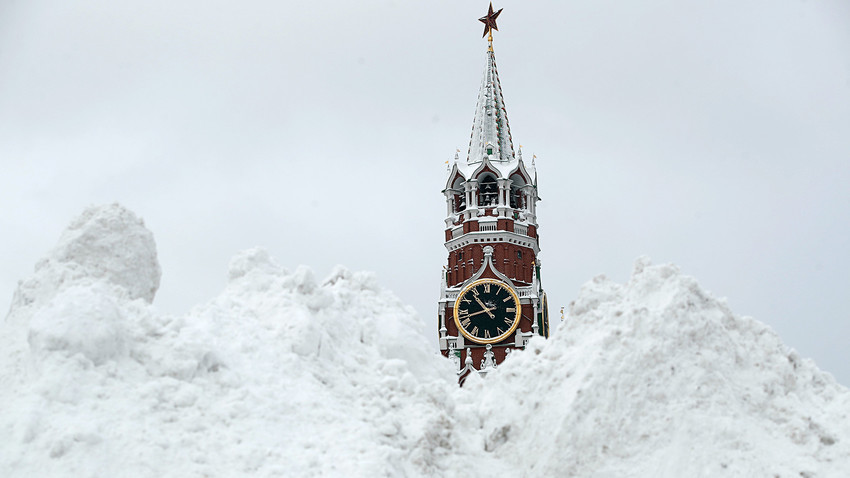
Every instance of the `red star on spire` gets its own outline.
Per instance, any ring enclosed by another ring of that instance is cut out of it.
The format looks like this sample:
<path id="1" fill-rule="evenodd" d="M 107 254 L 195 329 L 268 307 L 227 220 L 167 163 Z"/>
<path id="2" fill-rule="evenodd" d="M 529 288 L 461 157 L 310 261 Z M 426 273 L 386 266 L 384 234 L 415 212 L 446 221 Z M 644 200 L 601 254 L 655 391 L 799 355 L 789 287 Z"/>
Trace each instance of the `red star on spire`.
<path id="1" fill-rule="evenodd" d="M 489 10 L 487 15 L 479 19 L 485 26 L 483 37 L 488 35 L 493 30 L 498 31 L 496 20 L 499 15 L 503 9 L 499 9 L 495 14 L 493 8 L 492 1 L 489 6 Z"/>

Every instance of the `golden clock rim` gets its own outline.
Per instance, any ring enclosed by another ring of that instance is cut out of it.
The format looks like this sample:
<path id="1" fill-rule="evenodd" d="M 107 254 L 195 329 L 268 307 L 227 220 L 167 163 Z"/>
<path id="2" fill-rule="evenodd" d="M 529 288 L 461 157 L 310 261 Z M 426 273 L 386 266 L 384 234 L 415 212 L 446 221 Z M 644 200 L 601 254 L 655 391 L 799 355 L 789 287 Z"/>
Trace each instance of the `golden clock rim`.
<path id="1" fill-rule="evenodd" d="M 458 331 L 466 338 L 473 342 L 480 344 L 494 344 L 502 341 L 515 332 L 520 322 L 522 310 L 520 301 L 518 296 L 511 286 L 502 280 L 486 278 L 476 280 L 462 289 L 459 293 L 455 301 L 453 308 L 453 317 Z M 516 310 L 516 314 L 513 322 L 509 330 L 496 338 L 488 339 L 484 339 L 478 338 L 468 333 L 461 325 L 458 315 L 458 305 L 462 297 L 471 289 L 476 286 L 485 283 L 489 283 L 496 284 L 505 289 L 510 293 L 514 300 Z"/>

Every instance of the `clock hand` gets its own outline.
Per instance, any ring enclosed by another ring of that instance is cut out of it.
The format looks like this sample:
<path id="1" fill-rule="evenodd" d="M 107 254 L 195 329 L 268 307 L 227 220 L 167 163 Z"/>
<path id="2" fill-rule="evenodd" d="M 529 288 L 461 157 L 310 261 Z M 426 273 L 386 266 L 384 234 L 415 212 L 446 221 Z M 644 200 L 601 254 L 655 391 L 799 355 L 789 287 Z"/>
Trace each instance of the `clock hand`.
<path id="1" fill-rule="evenodd" d="M 485 308 L 486 309 L 464 316 L 464 318 L 470 317 L 481 314 L 486 312 L 492 316 L 491 312 L 489 311 L 493 309 L 489 309 Z"/>
<path id="2" fill-rule="evenodd" d="M 476 296 L 475 299 L 482 307 L 484 310 L 484 312 L 487 312 L 491 319 L 495 317 L 490 311 L 492 309 L 488 309 L 486 305 Z"/>

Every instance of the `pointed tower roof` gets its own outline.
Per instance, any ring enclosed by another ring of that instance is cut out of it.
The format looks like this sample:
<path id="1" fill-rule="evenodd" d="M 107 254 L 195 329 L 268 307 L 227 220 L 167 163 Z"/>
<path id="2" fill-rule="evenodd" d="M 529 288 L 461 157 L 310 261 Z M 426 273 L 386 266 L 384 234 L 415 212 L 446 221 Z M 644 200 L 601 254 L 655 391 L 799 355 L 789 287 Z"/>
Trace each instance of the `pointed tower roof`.
<path id="1" fill-rule="evenodd" d="M 487 63 L 477 101 L 467 162 L 469 164 L 481 163 L 485 157 L 492 162 L 507 162 L 515 159 L 511 135 L 503 96 L 498 76 L 493 48 L 490 39 L 487 55 Z"/>

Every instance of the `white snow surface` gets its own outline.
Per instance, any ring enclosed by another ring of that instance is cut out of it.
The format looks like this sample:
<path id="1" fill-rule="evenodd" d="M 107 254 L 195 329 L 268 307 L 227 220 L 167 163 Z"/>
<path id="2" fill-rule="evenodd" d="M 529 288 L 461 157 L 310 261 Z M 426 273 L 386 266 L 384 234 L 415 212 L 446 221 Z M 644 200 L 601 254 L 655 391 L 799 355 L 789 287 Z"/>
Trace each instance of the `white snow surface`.
<path id="1" fill-rule="evenodd" d="M 471 377 L 462 389 L 456 386 L 453 367 L 434 350 L 434 324 L 427 325 L 370 274 L 338 268 L 320 282 L 303 266 L 289 273 L 262 249 L 247 250 L 231 260 L 228 283 L 219 296 L 179 317 L 160 314 L 151 303 L 160 278 L 152 236 L 131 212 L 115 205 L 90 208 L 62 236 L 58 245 L 20 287 L 0 329 L 0 477 L 460 476 L 703 477 L 845 477 L 850 475 L 850 392 L 786 346 L 766 325 L 737 315 L 672 266 L 638 260 L 629 283 L 617 284 L 600 277 L 586 284 L 572 305 L 570 315 L 549 340 L 535 339 L 485 378 Z"/>
<path id="2" fill-rule="evenodd" d="M 156 248 L 152 233 L 144 225 L 143 221 L 132 212 L 117 204 L 112 204 L 87 209 L 66 228 L 57 245 L 47 256 L 36 264 L 34 275 L 20 284 L 15 294 L 12 306 L 12 310 L 31 305 L 38 307 L 51 300 L 55 293 L 69 284 L 79 284 L 98 281 L 122 288 L 130 299 L 142 298 L 151 303 L 159 286 L 161 273 L 156 254 Z"/>

